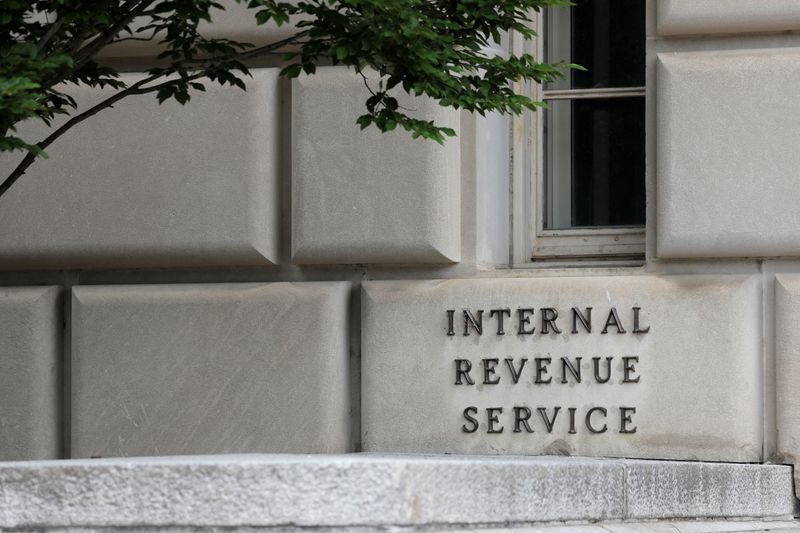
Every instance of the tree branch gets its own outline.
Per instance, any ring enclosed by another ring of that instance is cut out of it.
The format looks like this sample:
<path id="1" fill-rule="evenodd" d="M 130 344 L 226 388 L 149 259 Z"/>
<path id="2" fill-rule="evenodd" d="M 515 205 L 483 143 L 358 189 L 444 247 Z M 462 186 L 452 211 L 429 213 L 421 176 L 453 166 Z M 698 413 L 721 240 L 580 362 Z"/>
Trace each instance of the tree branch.
<path id="1" fill-rule="evenodd" d="M 129 94 L 134 95 L 140 95 L 155 92 L 170 85 L 175 85 L 183 82 L 187 82 L 199 79 L 207 75 L 207 71 L 200 71 L 189 76 L 169 80 L 153 86 L 147 87 L 141 87 Z"/>
<path id="2" fill-rule="evenodd" d="M 123 42 L 128 41 L 140 41 L 149 42 L 153 40 L 155 36 L 155 32 L 148 37 L 139 37 L 131 36 L 117 39 L 110 41 L 109 45 Z"/>
<path id="3" fill-rule="evenodd" d="M 144 85 L 153 81 L 165 75 L 165 73 L 145 78 L 135 83 L 129 87 L 102 101 L 86 111 L 75 116 L 66 122 L 55 131 L 36 145 L 43 150 L 70 129 L 81 122 L 96 114 L 103 109 L 110 107 L 117 102 L 128 95 L 135 94 L 138 89 Z M 12 172 L 0 185 L 0 197 L 21 177 L 35 160 L 36 156 L 29 152 Z"/>
<path id="4" fill-rule="evenodd" d="M 99 51 L 110 43 L 119 33 L 124 28 L 140 15 L 155 0 L 134 0 L 128 3 L 131 4 L 130 11 L 127 15 L 105 30 L 77 52 L 73 58 L 75 63 L 74 71 L 78 69 L 95 56 Z M 123 6 L 122 10 L 129 9 Z"/>
<path id="5" fill-rule="evenodd" d="M 122 90 L 85 111 L 71 118 L 37 145 L 42 151 L 70 129 L 104 109 L 108 108 L 127 96 L 145 94 L 155 92 L 168 85 L 199 79 L 207 75 L 207 69 L 215 63 L 227 60 L 238 59 L 250 59 L 293 43 L 307 35 L 309 31 L 302 31 L 291 37 L 253 49 L 244 53 L 198 61 L 206 65 L 193 74 L 147 87 L 146 85 L 160 79 L 175 73 L 174 69 L 169 69 L 141 80 Z M 27 170 L 37 157 L 29 152 L 7 178 L 0 185 L 0 197 L 2 197 Z"/>
<path id="6" fill-rule="evenodd" d="M 39 41 L 36 46 L 37 46 L 37 51 L 40 52 L 46 47 L 49 42 L 56 34 L 60 30 L 64 23 L 64 19 L 59 17 L 50 27 L 45 34 Z"/>
<path id="7" fill-rule="evenodd" d="M 73 58 L 73 66 L 68 70 L 60 70 L 42 81 L 41 87 L 45 91 L 62 82 L 70 74 L 78 70 L 94 57 L 101 49 L 109 44 L 119 33 L 123 28 L 129 24 L 156 0 L 131 0 L 120 9 L 129 9 L 130 11 L 127 15 L 102 32 L 99 33 L 87 43 L 86 39 L 92 34 L 88 31 L 82 31 L 74 40 L 67 53 Z"/>

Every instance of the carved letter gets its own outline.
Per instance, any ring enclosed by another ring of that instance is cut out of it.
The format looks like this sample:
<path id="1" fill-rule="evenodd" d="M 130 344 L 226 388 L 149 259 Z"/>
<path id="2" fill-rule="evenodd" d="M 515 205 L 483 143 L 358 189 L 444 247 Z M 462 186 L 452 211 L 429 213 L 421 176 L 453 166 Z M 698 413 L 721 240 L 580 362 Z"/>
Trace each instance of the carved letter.
<path id="1" fill-rule="evenodd" d="M 472 366 L 470 361 L 465 359 L 455 359 L 456 371 L 456 378 L 455 385 L 462 385 L 462 376 L 465 380 L 468 385 L 474 385 L 473 381 L 469 375 Z"/>
<path id="2" fill-rule="evenodd" d="M 636 433 L 637 427 L 633 427 L 632 429 L 627 429 L 627 424 L 632 423 L 632 414 L 636 413 L 636 408 L 632 407 L 620 407 L 620 414 L 621 422 L 620 433 L 631 434 Z"/>
<path id="3" fill-rule="evenodd" d="M 552 433 L 555 421 L 559 412 L 561 408 L 557 406 L 554 409 L 552 419 L 548 419 L 547 414 L 547 409 L 542 407 L 537 408 L 538 413 L 544 422 L 548 433 Z"/>
<path id="4" fill-rule="evenodd" d="M 633 333 L 639 333 L 644 334 L 649 332 L 651 326 L 647 326 L 644 328 L 640 328 L 640 313 L 641 307 L 633 307 L 634 318 L 634 322 Z"/>
<path id="5" fill-rule="evenodd" d="M 503 409 L 499 407 L 493 408 L 486 408 L 487 415 L 488 427 L 487 433 L 503 433 L 504 427 L 500 426 L 499 430 L 495 430 L 494 424 L 499 422 L 499 419 L 496 413 L 502 414 Z"/>
<path id="6" fill-rule="evenodd" d="M 518 383 L 523 369 L 528 359 L 526 358 L 522 358 L 518 369 L 515 369 L 513 362 L 513 358 L 506 358 L 505 363 L 511 374 L 514 385 Z"/>
<path id="7" fill-rule="evenodd" d="M 504 328 L 504 315 L 510 317 L 511 313 L 510 309 L 506 308 L 504 309 L 492 309 L 490 312 L 490 317 L 497 315 L 497 325 L 498 323 L 497 331 L 497 335 L 505 335 Z"/>
<path id="8" fill-rule="evenodd" d="M 540 310 L 542 317 L 542 327 L 541 334 L 549 334 L 549 327 L 551 327 L 555 333 L 561 333 L 561 331 L 556 324 L 556 320 L 558 317 L 558 313 L 556 309 L 552 308 L 543 308 Z"/>
<path id="9" fill-rule="evenodd" d="M 470 310 L 463 310 L 464 322 L 464 331 L 463 336 L 470 336 L 469 330 L 470 324 L 480 337 L 482 334 L 482 326 L 483 310 L 478 310 L 477 319 Z"/>
<path id="10" fill-rule="evenodd" d="M 525 327 L 530 324 L 530 318 L 527 314 L 533 314 L 535 309 L 527 308 L 520 308 L 522 309 L 517 309 L 519 326 L 518 324 L 518 335 L 529 335 L 534 333 L 535 327 L 531 328 L 530 330 L 526 330 Z"/>
<path id="11" fill-rule="evenodd" d="M 576 408 L 572 407 L 568 409 L 570 422 L 569 423 L 570 427 L 568 433 L 571 434 L 575 434 L 576 432 L 575 421 Z"/>
<path id="12" fill-rule="evenodd" d="M 605 378 L 601 377 L 600 372 L 600 357 L 593 357 L 594 369 L 594 374 L 596 382 L 601 384 L 606 383 L 610 380 L 611 368 L 612 357 L 606 357 L 606 374 Z"/>
<path id="13" fill-rule="evenodd" d="M 448 328 L 447 335 L 449 336 L 453 336 L 455 335 L 454 330 L 454 315 L 455 311 L 453 310 L 447 310 Z"/>
<path id="14" fill-rule="evenodd" d="M 585 420 L 586 425 L 590 432 L 595 434 L 607 432 L 607 424 L 603 424 L 603 427 L 599 430 L 594 428 L 591 422 L 591 417 L 594 412 L 598 411 L 602 413 L 604 418 L 607 416 L 607 410 L 602 407 L 594 407 L 587 412 Z"/>
<path id="15" fill-rule="evenodd" d="M 572 375 L 577 383 L 581 383 L 581 365 L 582 357 L 576 357 L 575 359 L 576 365 L 574 367 L 567 357 L 561 357 L 562 367 L 562 378 L 561 383 L 565 384 L 569 383 L 566 377 L 566 371 L 568 370 Z"/>
<path id="16" fill-rule="evenodd" d="M 462 431 L 466 433 L 473 433 L 478 430 L 479 425 L 478 421 L 471 414 L 476 416 L 478 411 L 477 407 L 471 406 L 464 409 L 463 414 L 464 418 L 472 425 L 469 429 L 465 423 L 462 427 Z"/>
<path id="17" fill-rule="evenodd" d="M 615 307 L 612 307 L 610 311 L 603 330 L 600 332 L 603 334 L 607 334 L 609 326 L 613 326 L 616 327 L 618 333 L 623 334 L 627 332 L 622 325 L 618 315 Z"/>
<path id="18" fill-rule="evenodd" d="M 585 316 L 581 311 L 576 307 L 572 307 L 572 334 L 578 334 L 577 324 L 579 320 L 580 322 L 587 333 L 591 333 L 592 328 L 591 319 L 591 315 L 592 307 L 587 307 Z"/>
<path id="19" fill-rule="evenodd" d="M 535 431 L 529 426 L 528 421 L 532 415 L 531 410 L 527 407 L 514 407 L 515 424 L 514 433 L 521 433 L 520 425 L 524 425 L 525 429 L 528 433 L 532 433 Z M 524 413 L 524 416 L 521 414 Z"/>
<path id="20" fill-rule="evenodd" d="M 494 385 L 500 383 L 500 376 L 493 377 L 496 373 L 495 368 L 499 361 L 497 358 L 491 358 L 489 359 L 482 359 L 482 363 L 484 368 L 484 375 L 483 384 L 490 385 Z"/>
<path id="21" fill-rule="evenodd" d="M 636 371 L 633 363 L 638 363 L 640 357 L 636 356 L 630 357 L 623 357 L 623 366 L 624 370 L 622 383 L 638 383 L 640 379 L 640 376 L 636 376 L 635 378 L 631 378 L 631 373 L 637 372 Z"/>
<path id="22" fill-rule="evenodd" d="M 549 358 L 535 358 L 535 384 L 550 384 L 553 378 L 549 377 L 545 380 L 542 379 L 542 376 L 546 375 L 548 371 L 546 365 L 550 364 L 552 360 L 548 357 Z"/>

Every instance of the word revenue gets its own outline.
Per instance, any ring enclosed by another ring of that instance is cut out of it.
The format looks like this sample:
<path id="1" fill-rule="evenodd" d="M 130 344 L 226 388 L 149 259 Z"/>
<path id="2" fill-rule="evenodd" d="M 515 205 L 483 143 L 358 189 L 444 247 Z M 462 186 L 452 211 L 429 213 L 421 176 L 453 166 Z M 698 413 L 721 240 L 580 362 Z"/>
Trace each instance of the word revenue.
<path id="1" fill-rule="evenodd" d="M 562 327 L 567 328 L 565 324 L 559 324 L 560 315 L 557 309 L 552 307 L 544 307 L 537 310 L 533 308 L 517 308 L 513 310 L 509 308 L 482 309 L 472 310 L 463 308 L 459 314 L 454 309 L 446 310 L 448 336 L 456 336 L 456 329 L 461 330 L 461 323 L 463 319 L 463 336 L 483 335 L 486 326 L 487 334 L 492 331 L 497 335 L 505 335 L 508 327 L 513 335 L 533 335 L 537 330 L 536 323 L 538 322 L 540 334 L 562 333 Z M 631 333 L 636 334 L 645 334 L 649 332 L 650 326 L 641 325 L 640 307 L 632 307 L 630 315 L 623 313 L 623 319 L 615 307 L 611 307 L 608 312 L 603 314 L 601 334 L 612 332 L 619 334 Z M 592 333 L 594 328 L 592 307 L 581 308 L 573 307 L 568 312 L 569 318 L 561 317 L 563 323 L 569 323 L 571 334 L 578 334 L 579 332 Z M 624 319 L 629 317 L 630 321 L 626 323 Z"/>
<path id="2" fill-rule="evenodd" d="M 609 383 L 612 377 L 614 366 L 619 369 L 619 383 L 638 383 L 640 379 L 635 365 L 639 362 L 639 356 L 630 356 L 620 357 L 621 365 L 613 363 L 615 357 L 608 357 L 576 358 L 561 357 L 555 363 L 551 357 L 519 358 L 482 358 L 474 364 L 470 359 L 455 359 L 455 385 L 473 385 L 477 382 L 484 385 L 496 385 L 502 382 L 516 385 L 520 382 L 545 385 L 559 382 L 563 384 L 572 383 L 580 383 L 584 380 L 601 384 Z"/>

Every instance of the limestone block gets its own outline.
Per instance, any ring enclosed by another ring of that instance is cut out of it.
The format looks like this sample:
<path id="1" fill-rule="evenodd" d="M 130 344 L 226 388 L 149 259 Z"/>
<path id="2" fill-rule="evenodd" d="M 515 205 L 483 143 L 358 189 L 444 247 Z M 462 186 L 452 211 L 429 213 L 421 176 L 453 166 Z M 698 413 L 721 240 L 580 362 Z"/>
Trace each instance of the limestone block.
<path id="1" fill-rule="evenodd" d="M 657 9 L 657 26 L 659 35 L 719 34 L 724 33 L 773 32 L 800 29 L 800 5 L 794 0 L 658 0 Z"/>
<path id="2" fill-rule="evenodd" d="M 698 463 L 684 462 L 631 462 L 626 469 L 626 487 L 627 519 L 659 518 L 725 517 L 729 518 L 765 516 L 779 517 L 793 514 L 795 503 L 793 494 L 792 479 L 785 465 L 761 465 L 757 468 L 743 464 Z"/>
<path id="3" fill-rule="evenodd" d="M 121 528 L 178 530 L 274 527 L 281 531 L 338 528 L 349 531 L 383 531 L 398 528 L 432 531 L 460 531 L 558 521 L 617 521 L 609 526 L 616 533 L 675 531 L 690 533 L 752 530 L 745 524 L 730 522 L 727 527 L 710 528 L 702 521 L 676 529 L 636 528 L 619 520 L 681 516 L 690 508 L 698 518 L 720 517 L 787 518 L 793 513 L 790 466 L 752 464 L 742 465 L 550 457 L 544 458 L 385 455 L 351 454 L 347 455 L 256 455 L 50 461 L 0 464 L 0 527 L 6 529 Z M 645 505 L 629 497 L 648 498 L 663 490 L 670 495 L 682 490 L 686 501 L 668 497 L 660 501 L 648 500 Z M 520 528 L 496 531 L 540 531 Z M 770 522 L 770 530 L 783 524 Z M 657 486 L 663 480 L 670 486 Z"/>
<path id="4" fill-rule="evenodd" d="M 49 159 L 37 161 L 0 201 L 0 269 L 46 269 L 110 267 L 251 266 L 278 262 L 278 110 L 277 69 L 253 69 L 247 91 L 207 84 L 207 93 L 196 93 L 185 107 L 171 101 L 159 106 L 153 94 L 128 98 L 75 127 L 48 148 Z M 101 93 L 84 87 L 73 92 L 82 105 L 97 100 Z M 9 156 L 4 156 L 0 168 L 4 176 L 13 166 Z M 43 136 L 42 128 L 22 132 L 37 140 Z M 139 79 L 136 74 L 123 76 L 129 82 Z"/>
<path id="5" fill-rule="evenodd" d="M 657 255 L 663 258 L 776 256 L 795 256 L 800 254 L 800 219 L 797 215 L 800 191 L 797 185 L 797 170 L 800 166 L 800 151 L 790 148 L 800 143 L 800 103 L 793 88 L 800 82 L 800 49 L 659 54 L 657 64 L 658 93 L 657 112 Z"/>
<path id="6" fill-rule="evenodd" d="M 222 0 L 223 10 L 212 8 L 210 12 L 213 23 L 201 22 L 198 27 L 199 32 L 206 38 L 224 38 L 253 44 L 255 46 L 262 46 L 288 38 L 299 31 L 293 26 L 302 18 L 293 16 L 290 24 L 279 26 L 272 21 L 260 26 L 256 25 L 255 16 L 259 9 L 246 9 L 246 1 L 241 4 L 231 0 Z M 164 49 L 157 43 L 164 37 L 162 35 L 150 41 L 129 40 L 117 43 L 108 47 L 101 52 L 100 57 L 136 57 L 149 56 L 154 57 Z M 137 33 L 137 38 L 150 33 Z M 121 36 L 126 37 L 127 33 Z"/>
<path id="7" fill-rule="evenodd" d="M 349 394 L 348 385 L 349 351 L 347 325 L 349 283 L 345 282 L 79 287 L 73 291 L 72 392 L 72 453 L 73 457 L 161 455 L 244 452 L 349 452 Z"/>
<path id="8" fill-rule="evenodd" d="M 0 389 L 0 461 L 61 458 L 60 424 L 61 384 L 61 338 L 63 330 L 61 319 L 60 287 L 1 287 L 0 292 Z"/>
<path id="9" fill-rule="evenodd" d="M 363 131 L 355 124 L 356 118 L 365 112 L 364 103 L 369 95 L 362 79 L 347 69 L 331 67 L 318 70 L 314 76 L 294 80 L 292 102 L 292 258 L 295 263 L 450 263 L 460 261 L 460 151 L 458 138 L 450 138 L 442 147 L 432 140 L 412 139 L 406 131 L 395 131 L 384 134 L 371 127 Z M 458 130 L 458 114 L 429 100 L 398 97 L 401 105 L 417 111 L 419 116 Z"/>
<path id="10" fill-rule="evenodd" d="M 362 436 L 365 451 L 491 454 L 551 454 L 726 461 L 759 461 L 762 447 L 761 385 L 760 284 L 757 276 L 632 276 L 598 277 L 365 282 L 362 298 Z"/>
<path id="11" fill-rule="evenodd" d="M 777 437 L 777 449 L 780 459 L 797 464 L 800 460 L 800 378 L 800 332 L 797 327 L 800 316 L 800 274 L 782 274 L 776 276 L 775 291 L 775 360 L 776 390 L 775 394 Z M 800 475 L 795 467 L 796 486 L 800 488 Z"/>

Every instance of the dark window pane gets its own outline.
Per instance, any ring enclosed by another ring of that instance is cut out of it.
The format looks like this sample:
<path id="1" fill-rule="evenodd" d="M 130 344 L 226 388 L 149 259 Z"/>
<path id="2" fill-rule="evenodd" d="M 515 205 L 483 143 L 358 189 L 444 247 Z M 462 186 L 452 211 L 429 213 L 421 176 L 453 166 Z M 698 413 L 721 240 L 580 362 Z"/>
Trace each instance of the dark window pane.
<path id="1" fill-rule="evenodd" d="M 547 229 L 563 229 L 572 227 L 625 226 L 640 226 L 645 224 L 645 201 L 644 176 L 645 170 L 644 109 L 645 101 L 643 97 L 625 98 L 563 100 L 549 102 L 551 107 L 547 112 L 547 137 L 546 192 L 550 205 L 546 220 Z"/>
<path id="2" fill-rule="evenodd" d="M 587 71 L 572 70 L 567 79 L 549 85 L 547 89 L 579 89 L 644 86 L 645 80 L 645 0 L 573 0 L 576 5 L 569 8 L 551 8 L 547 17 L 546 40 L 547 60 L 552 62 L 563 61 L 582 65 Z"/>

